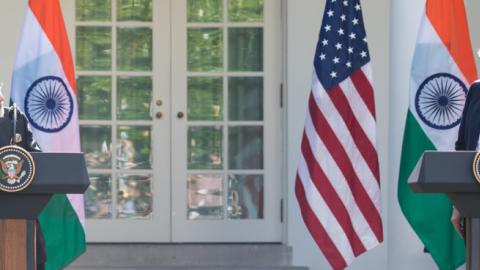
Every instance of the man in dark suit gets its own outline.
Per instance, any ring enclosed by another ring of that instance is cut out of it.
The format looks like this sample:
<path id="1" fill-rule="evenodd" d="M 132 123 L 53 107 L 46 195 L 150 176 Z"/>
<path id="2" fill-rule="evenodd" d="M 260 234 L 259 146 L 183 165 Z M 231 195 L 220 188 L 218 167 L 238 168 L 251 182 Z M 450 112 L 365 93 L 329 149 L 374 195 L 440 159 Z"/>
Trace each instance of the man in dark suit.
<path id="1" fill-rule="evenodd" d="M 475 81 L 471 86 L 468 93 L 463 111 L 461 123 L 459 128 L 458 137 L 455 146 L 455 150 L 479 150 L 480 148 L 479 140 L 480 128 L 480 81 Z M 454 207 L 451 220 L 458 232 L 464 235 L 464 230 L 461 224 L 462 218 L 459 212 Z"/>
<path id="2" fill-rule="evenodd" d="M 1 91 L 1 86 L 0 88 L 0 148 L 9 145 L 16 145 L 21 147 L 30 152 L 37 152 L 41 151 L 34 139 L 32 133 L 29 128 L 27 119 L 20 111 L 13 108 L 4 107 L 4 97 Z M 37 245 L 37 252 L 36 256 L 37 260 L 37 270 L 41 270 L 45 269 L 46 255 L 46 250 L 44 238 L 39 222 L 37 220 L 37 237 L 36 241 Z M 16 117 L 15 132 L 13 122 Z"/>

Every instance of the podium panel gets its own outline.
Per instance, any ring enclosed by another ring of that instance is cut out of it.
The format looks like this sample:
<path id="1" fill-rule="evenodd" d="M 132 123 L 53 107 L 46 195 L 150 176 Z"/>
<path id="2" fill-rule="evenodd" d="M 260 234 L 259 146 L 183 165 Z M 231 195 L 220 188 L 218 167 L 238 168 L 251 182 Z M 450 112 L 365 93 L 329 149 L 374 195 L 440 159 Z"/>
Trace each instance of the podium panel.
<path id="1" fill-rule="evenodd" d="M 20 270 L 35 269 L 35 257 L 33 252 L 35 243 L 35 221 L 30 221 L 22 219 L 4 219 L 0 221 L 0 270 L 12 270 L 10 269 Z"/>
<path id="2" fill-rule="evenodd" d="M 425 151 L 419 162 L 416 166 L 411 178 L 409 180 L 409 185 L 412 190 L 417 193 L 438 193 L 447 195 L 455 207 L 466 220 L 466 235 L 467 261 L 467 270 L 480 270 L 480 184 L 475 177 L 473 171 L 473 167 L 476 151 Z"/>
<path id="3" fill-rule="evenodd" d="M 30 153 L 33 159 L 36 167 L 36 173 L 30 185 L 24 189 L 17 192 L 10 192 L 0 191 L 0 234 L 0 270 L 36 270 L 36 245 L 35 241 L 36 237 L 36 220 L 45 206 L 54 194 L 83 194 L 89 185 L 89 180 L 87 172 L 83 153 Z"/>

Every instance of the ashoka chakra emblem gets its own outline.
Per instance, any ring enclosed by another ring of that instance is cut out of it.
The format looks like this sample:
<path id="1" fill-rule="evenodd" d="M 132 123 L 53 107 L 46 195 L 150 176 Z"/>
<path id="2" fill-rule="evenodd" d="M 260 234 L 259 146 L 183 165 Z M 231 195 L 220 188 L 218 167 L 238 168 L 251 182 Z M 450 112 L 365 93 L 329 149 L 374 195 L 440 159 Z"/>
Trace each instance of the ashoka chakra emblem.
<path id="1" fill-rule="evenodd" d="M 42 131 L 51 133 L 60 131 L 67 126 L 71 119 L 73 112 L 73 99 L 65 83 L 61 78 L 54 76 L 46 76 L 35 81 L 28 90 L 25 99 L 25 113 L 32 126 Z"/>
<path id="2" fill-rule="evenodd" d="M 418 115 L 425 124 L 433 128 L 444 130 L 452 128 L 456 126 L 460 123 L 463 109 L 466 98 L 467 88 L 461 80 L 451 74 L 445 73 L 438 73 L 429 77 L 422 83 L 417 91 L 415 99 L 415 105 Z"/>

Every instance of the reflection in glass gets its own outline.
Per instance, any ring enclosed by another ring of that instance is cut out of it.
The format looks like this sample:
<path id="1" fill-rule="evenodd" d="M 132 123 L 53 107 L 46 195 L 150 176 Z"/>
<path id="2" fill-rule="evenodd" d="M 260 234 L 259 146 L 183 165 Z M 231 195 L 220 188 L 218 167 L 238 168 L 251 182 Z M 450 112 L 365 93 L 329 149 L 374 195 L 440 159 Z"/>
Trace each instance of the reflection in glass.
<path id="1" fill-rule="evenodd" d="M 263 22 L 263 0 L 228 0 L 228 15 L 229 21 L 234 22 Z"/>
<path id="2" fill-rule="evenodd" d="M 78 96 L 79 118 L 83 120 L 107 120 L 111 119 L 111 77 L 103 76 L 79 76 L 76 81 L 77 82 Z"/>
<path id="3" fill-rule="evenodd" d="M 135 28 L 118 27 L 117 30 L 117 68 L 122 71 L 148 71 L 152 70 L 152 29 L 147 27 Z"/>
<path id="4" fill-rule="evenodd" d="M 189 174 L 187 177 L 187 187 L 188 205 L 187 214 L 189 220 L 214 219 L 223 219 L 223 175 L 217 174 Z"/>
<path id="5" fill-rule="evenodd" d="M 263 219 L 264 215 L 264 194 L 263 175 L 229 175 L 228 182 L 228 205 L 227 207 L 228 217 L 232 219 Z"/>
<path id="6" fill-rule="evenodd" d="M 223 33 L 222 29 L 212 28 L 200 28 L 202 29 L 188 28 L 188 71 L 223 71 Z"/>
<path id="7" fill-rule="evenodd" d="M 112 217 L 112 210 L 111 175 L 89 175 L 90 181 L 90 185 L 85 194 L 85 214 L 86 218 L 91 219 L 108 219 Z"/>
<path id="8" fill-rule="evenodd" d="M 152 0 L 117 0 L 117 21 L 152 21 Z"/>
<path id="9" fill-rule="evenodd" d="M 118 180 L 117 185 L 118 189 L 117 204 L 117 218 L 124 219 L 151 219 L 152 217 L 153 200 L 151 183 L 152 179 L 152 175 L 131 175 L 123 174 L 118 176 Z"/>
<path id="10" fill-rule="evenodd" d="M 229 169 L 263 169 L 263 126 L 236 126 L 234 127 L 229 127 Z"/>
<path id="11" fill-rule="evenodd" d="M 229 53 L 229 71 L 263 71 L 263 28 L 229 28 L 229 36 L 228 34 L 229 45 L 228 49 Z"/>
<path id="12" fill-rule="evenodd" d="M 229 102 L 228 106 L 229 110 L 229 120 L 234 121 L 238 120 L 243 121 L 263 121 L 263 77 L 230 77 L 228 82 L 229 92 Z"/>
<path id="13" fill-rule="evenodd" d="M 147 120 L 151 119 L 152 84 L 152 77 L 118 77 L 117 84 L 118 93 L 117 96 L 117 119 L 122 120 Z"/>
<path id="14" fill-rule="evenodd" d="M 205 127 L 198 126 L 194 127 L 188 127 L 188 169 L 222 169 L 223 167 L 222 149 L 223 133 L 223 127 L 215 126 Z"/>
<path id="15" fill-rule="evenodd" d="M 151 126 L 119 126 L 117 130 L 117 169 L 151 169 L 152 156 L 151 149 Z"/>
<path id="16" fill-rule="evenodd" d="M 187 12 L 188 22 L 223 22 L 223 0 L 188 0 L 187 5 Z"/>
<path id="17" fill-rule="evenodd" d="M 111 146 L 112 142 L 111 141 L 111 126 L 92 126 L 80 125 L 81 150 L 85 155 L 85 159 L 87 167 L 95 169 L 102 168 L 104 169 L 111 168 L 112 151 Z"/>
<path id="18" fill-rule="evenodd" d="M 76 66 L 78 70 L 111 70 L 111 55 L 112 51 L 111 28 L 107 27 L 78 26 L 76 29 Z"/>
<path id="19" fill-rule="evenodd" d="M 111 0 L 76 0 L 76 21 L 111 21 Z"/>
<path id="20" fill-rule="evenodd" d="M 223 120 L 223 81 L 221 77 L 188 77 L 188 120 Z"/>

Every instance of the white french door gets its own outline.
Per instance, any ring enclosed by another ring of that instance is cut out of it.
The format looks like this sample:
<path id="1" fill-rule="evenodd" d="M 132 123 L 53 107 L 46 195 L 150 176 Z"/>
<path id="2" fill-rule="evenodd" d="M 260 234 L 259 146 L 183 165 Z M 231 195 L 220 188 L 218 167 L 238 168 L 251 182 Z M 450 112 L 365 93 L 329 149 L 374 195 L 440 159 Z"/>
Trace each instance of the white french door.
<path id="1" fill-rule="evenodd" d="M 92 184 L 86 194 L 87 239 L 91 242 L 281 242 L 282 132 L 281 128 L 280 87 L 281 79 L 280 0 L 64 0 L 62 3 L 75 57 L 82 143 Z"/>
<path id="2" fill-rule="evenodd" d="M 176 147 L 172 154 L 172 233 L 174 242 L 236 242 L 281 241 L 280 207 L 281 181 L 281 141 L 279 93 L 281 68 L 279 50 L 280 0 L 232 1 L 227 0 L 211 1 L 180 1 L 174 0 L 172 8 L 175 14 L 172 18 L 172 57 L 172 109 L 177 118 L 172 121 L 172 145 Z M 211 4 L 208 9 L 200 6 L 199 2 Z"/>

